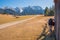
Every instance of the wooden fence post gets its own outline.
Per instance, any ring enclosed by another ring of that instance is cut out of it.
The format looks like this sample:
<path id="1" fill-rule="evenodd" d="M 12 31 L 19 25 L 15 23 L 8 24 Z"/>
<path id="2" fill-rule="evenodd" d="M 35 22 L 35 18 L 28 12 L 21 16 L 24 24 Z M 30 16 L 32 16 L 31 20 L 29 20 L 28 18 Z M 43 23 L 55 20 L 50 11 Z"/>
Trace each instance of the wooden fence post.
<path id="1" fill-rule="evenodd" d="M 55 28 L 56 36 L 56 40 L 60 40 L 60 0 L 54 0 L 55 2 Z"/>

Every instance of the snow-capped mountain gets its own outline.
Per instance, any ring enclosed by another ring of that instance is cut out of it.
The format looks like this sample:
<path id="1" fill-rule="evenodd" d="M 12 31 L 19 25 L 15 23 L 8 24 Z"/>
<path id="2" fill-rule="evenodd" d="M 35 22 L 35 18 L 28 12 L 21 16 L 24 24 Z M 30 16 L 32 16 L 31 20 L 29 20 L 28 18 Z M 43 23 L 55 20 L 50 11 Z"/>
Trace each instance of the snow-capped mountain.
<path id="1" fill-rule="evenodd" d="M 24 7 L 23 10 L 22 14 L 24 15 L 25 13 L 25 15 L 28 14 L 28 15 L 33 14 L 43 14 L 44 12 L 44 10 L 39 6 L 27 6 L 29 7 Z"/>
<path id="2" fill-rule="evenodd" d="M 21 15 L 30 15 L 35 14 L 33 15 L 38 14 L 43 14 L 44 12 L 44 10 L 39 6 L 27 6 L 29 7 L 18 8 L 20 7 L 12 8 L 7 8 L 7 7 L 4 9 L 0 8 L 0 13 L 4 13 L 3 12 L 10 14 Z"/>
<path id="3" fill-rule="evenodd" d="M 31 8 L 34 10 L 40 10 L 43 9 L 39 6 L 32 6 Z"/>
<path id="4" fill-rule="evenodd" d="M 23 11 L 22 7 L 21 9 L 20 7 L 20 13 L 24 12 Z"/>

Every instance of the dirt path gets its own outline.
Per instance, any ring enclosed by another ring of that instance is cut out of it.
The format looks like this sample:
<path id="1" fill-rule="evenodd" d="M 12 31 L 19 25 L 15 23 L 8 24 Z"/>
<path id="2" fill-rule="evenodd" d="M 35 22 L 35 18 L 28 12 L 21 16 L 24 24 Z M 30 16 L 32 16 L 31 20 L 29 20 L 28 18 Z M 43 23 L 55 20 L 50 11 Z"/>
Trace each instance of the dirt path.
<path id="1" fill-rule="evenodd" d="M 0 25 L 0 29 L 1 29 L 14 25 L 25 22 L 26 21 L 33 19 L 38 16 L 40 15 L 37 15 L 37 16 L 27 19 L 19 21 L 12 22 L 3 24 Z"/>
<path id="2" fill-rule="evenodd" d="M 37 37 L 39 37 L 45 25 L 45 24 L 49 18 L 52 18 L 50 17 L 38 16 L 30 20 L 25 21 L 21 23 L 10 26 L 9 26 L 5 28 L 0 30 L 0 40 L 37 40 Z"/>

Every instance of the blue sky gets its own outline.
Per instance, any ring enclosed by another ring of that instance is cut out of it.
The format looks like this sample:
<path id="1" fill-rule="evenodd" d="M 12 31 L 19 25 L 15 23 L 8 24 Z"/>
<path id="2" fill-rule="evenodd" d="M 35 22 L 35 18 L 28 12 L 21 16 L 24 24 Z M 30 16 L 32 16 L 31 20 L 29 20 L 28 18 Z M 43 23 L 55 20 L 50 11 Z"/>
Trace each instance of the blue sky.
<path id="1" fill-rule="evenodd" d="M 50 6 L 54 5 L 53 0 L 0 0 L 0 7 L 4 7 L 8 6 L 9 7 L 15 7 L 13 8 L 17 7 L 21 7 L 34 6 L 42 6 L 40 7 L 45 8 L 47 6 L 48 7 L 52 7 Z"/>

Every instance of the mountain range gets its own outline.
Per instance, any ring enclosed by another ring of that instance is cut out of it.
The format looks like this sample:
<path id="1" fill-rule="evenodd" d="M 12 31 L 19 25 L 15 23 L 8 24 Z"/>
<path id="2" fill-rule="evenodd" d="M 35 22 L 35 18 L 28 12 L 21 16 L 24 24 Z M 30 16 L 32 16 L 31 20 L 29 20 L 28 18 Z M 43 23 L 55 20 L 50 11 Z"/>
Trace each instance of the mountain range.
<path id="1" fill-rule="evenodd" d="M 5 13 L 13 15 L 34 15 L 43 14 L 44 12 L 44 10 L 39 6 L 27 6 L 29 7 L 18 8 L 20 7 L 12 8 L 7 8 L 9 7 L 4 8 L 0 8 L 0 12 L 1 14 Z"/>

